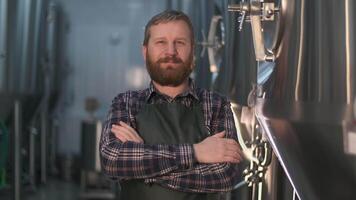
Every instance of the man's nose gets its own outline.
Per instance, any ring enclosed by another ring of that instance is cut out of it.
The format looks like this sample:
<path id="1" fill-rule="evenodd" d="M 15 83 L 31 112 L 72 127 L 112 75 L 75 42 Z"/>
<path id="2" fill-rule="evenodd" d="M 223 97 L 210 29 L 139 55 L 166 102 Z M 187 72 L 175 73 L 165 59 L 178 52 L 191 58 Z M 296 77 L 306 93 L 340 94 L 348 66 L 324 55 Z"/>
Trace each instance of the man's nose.
<path id="1" fill-rule="evenodd" d="M 176 55 L 177 53 L 177 49 L 175 44 L 173 43 L 168 43 L 166 50 L 166 55 L 172 56 L 170 55 Z"/>

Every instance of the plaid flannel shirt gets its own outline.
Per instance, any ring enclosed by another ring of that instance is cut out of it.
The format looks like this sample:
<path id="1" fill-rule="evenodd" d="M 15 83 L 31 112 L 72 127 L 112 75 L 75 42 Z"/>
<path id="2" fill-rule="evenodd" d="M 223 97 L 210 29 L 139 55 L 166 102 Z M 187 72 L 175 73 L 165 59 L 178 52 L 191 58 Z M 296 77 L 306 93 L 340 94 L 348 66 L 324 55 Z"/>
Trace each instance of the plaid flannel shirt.
<path id="1" fill-rule="evenodd" d="M 202 193 L 225 192 L 230 191 L 237 182 L 237 165 L 229 163 L 201 164 L 197 162 L 194 156 L 193 144 L 181 144 L 175 145 L 161 144 L 155 145 L 130 142 L 122 143 L 111 131 L 111 126 L 121 121 L 126 123 L 137 130 L 135 116 L 144 104 L 156 104 L 170 102 L 178 102 L 187 106 L 191 105 L 193 101 L 197 101 L 202 104 L 205 125 L 211 135 L 225 130 L 227 138 L 237 139 L 230 103 L 227 100 L 216 93 L 203 89 L 196 88 L 190 79 L 188 91 L 179 95 L 173 99 L 165 95 L 158 92 L 151 83 L 148 89 L 136 91 L 129 91 L 117 95 L 114 99 L 110 108 L 107 119 L 104 125 L 100 143 L 100 153 L 102 168 L 105 174 L 111 178 L 123 181 L 133 179 L 144 179 L 145 183 L 156 183 L 175 190 L 186 192 L 197 192 Z"/>

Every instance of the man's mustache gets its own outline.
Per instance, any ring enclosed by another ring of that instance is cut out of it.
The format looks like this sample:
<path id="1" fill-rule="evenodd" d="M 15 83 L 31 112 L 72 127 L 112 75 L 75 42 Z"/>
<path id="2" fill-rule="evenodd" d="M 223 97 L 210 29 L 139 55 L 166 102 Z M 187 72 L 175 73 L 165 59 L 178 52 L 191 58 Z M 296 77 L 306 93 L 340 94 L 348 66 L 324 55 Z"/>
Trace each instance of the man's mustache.
<path id="1" fill-rule="evenodd" d="M 173 57 L 167 57 L 161 58 L 156 62 L 159 63 L 183 63 L 183 61 L 179 58 L 175 56 Z"/>

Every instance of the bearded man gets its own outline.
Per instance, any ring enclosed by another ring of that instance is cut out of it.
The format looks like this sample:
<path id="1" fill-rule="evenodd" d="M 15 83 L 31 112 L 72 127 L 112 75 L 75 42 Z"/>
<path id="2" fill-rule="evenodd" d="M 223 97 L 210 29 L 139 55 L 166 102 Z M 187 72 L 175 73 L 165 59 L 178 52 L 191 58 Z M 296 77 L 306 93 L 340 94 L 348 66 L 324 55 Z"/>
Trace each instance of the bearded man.
<path id="1" fill-rule="evenodd" d="M 197 200 L 208 199 L 215 200 L 219 199 L 227 192 L 232 190 L 237 181 L 237 165 L 242 159 L 240 148 L 236 141 L 236 132 L 230 105 L 227 99 L 213 92 L 195 87 L 194 82 L 189 76 L 194 67 L 194 35 L 192 23 L 187 15 L 179 11 L 164 11 L 151 19 L 146 26 L 142 51 L 151 80 L 149 88 L 137 91 L 127 91 L 116 96 L 113 101 L 101 136 L 100 147 L 101 162 L 104 173 L 113 179 L 120 181 L 121 189 L 121 199 L 128 200 L 157 200 L 162 199 L 179 200 L 188 199 Z"/>

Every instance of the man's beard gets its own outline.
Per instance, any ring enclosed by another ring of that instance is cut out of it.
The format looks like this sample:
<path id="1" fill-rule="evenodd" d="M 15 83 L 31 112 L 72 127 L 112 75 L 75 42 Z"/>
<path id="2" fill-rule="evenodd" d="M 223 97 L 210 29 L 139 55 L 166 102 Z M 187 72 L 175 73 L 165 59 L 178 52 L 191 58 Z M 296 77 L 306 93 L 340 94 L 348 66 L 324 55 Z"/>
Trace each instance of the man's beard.
<path id="1" fill-rule="evenodd" d="M 188 59 L 184 62 L 179 58 L 175 56 L 171 57 L 166 57 L 158 59 L 155 63 L 151 58 L 150 55 L 147 50 L 146 55 L 146 66 L 151 79 L 157 83 L 162 86 L 173 86 L 173 87 L 181 85 L 188 77 L 192 71 L 191 65 L 192 65 L 193 59 L 193 55 L 192 52 Z M 166 63 L 167 67 L 163 68 L 160 64 Z M 170 66 L 169 64 L 171 63 L 175 65 L 176 66 Z"/>

